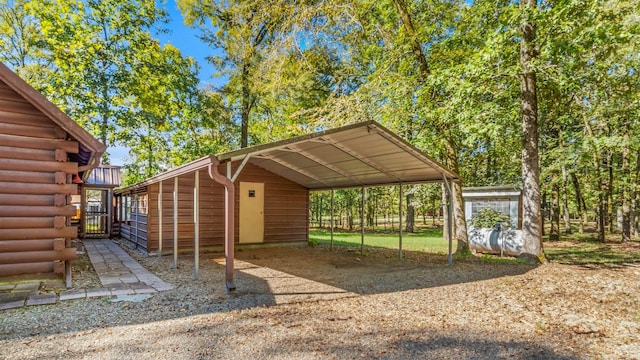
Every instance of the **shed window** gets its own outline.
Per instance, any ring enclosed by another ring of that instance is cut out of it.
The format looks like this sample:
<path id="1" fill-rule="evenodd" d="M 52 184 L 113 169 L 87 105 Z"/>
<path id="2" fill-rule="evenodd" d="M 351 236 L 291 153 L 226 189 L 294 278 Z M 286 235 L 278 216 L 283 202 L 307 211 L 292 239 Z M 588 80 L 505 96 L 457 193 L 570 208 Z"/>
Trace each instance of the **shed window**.
<path id="1" fill-rule="evenodd" d="M 477 216 L 478 211 L 486 208 L 490 208 L 499 212 L 506 215 L 510 215 L 510 201 L 507 199 L 491 199 L 489 200 L 474 200 L 472 203 L 472 216 Z"/>

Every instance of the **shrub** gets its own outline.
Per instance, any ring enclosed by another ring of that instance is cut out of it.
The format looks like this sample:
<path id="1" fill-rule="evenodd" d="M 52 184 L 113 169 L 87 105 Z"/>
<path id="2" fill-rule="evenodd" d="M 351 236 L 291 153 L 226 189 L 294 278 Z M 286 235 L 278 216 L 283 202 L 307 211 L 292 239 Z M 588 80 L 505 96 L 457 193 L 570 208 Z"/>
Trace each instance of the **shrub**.
<path id="1" fill-rule="evenodd" d="M 473 227 L 478 228 L 493 228 L 496 224 L 500 224 L 501 230 L 505 230 L 511 228 L 511 221 L 510 216 L 502 213 L 496 210 L 489 208 L 485 208 L 480 210 L 470 219 L 470 223 Z"/>

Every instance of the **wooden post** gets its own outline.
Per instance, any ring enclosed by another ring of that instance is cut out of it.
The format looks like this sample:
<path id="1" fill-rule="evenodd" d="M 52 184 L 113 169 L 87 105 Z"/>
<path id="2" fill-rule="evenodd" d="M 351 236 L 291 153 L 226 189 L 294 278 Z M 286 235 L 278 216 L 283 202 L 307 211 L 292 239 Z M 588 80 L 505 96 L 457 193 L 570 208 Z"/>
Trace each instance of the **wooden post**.
<path id="1" fill-rule="evenodd" d="M 108 189 L 107 192 L 106 206 L 108 206 L 107 215 L 108 216 L 106 224 L 106 231 L 108 235 L 109 239 L 113 237 L 113 230 L 112 226 L 114 219 L 114 207 L 115 207 L 113 203 L 114 199 L 113 189 Z"/>
<path id="2" fill-rule="evenodd" d="M 330 222 L 330 250 L 333 250 L 334 232 L 334 189 L 331 189 L 331 201 Z"/>
<path id="3" fill-rule="evenodd" d="M 194 207 L 193 211 L 194 221 L 194 279 L 198 280 L 199 256 L 199 246 L 200 242 L 199 233 L 199 220 L 200 194 L 199 171 L 196 171 L 194 177 Z"/>
<path id="4" fill-rule="evenodd" d="M 402 221 L 403 199 L 403 187 L 401 182 L 399 185 L 399 255 L 398 253 L 399 259 L 402 259 L 402 243 L 403 237 L 402 239 L 403 234 L 402 227 Z"/>
<path id="5" fill-rule="evenodd" d="M 158 249 L 158 256 L 161 257 L 163 248 L 163 203 L 162 205 L 163 197 L 163 183 L 161 180 L 159 183 L 158 202 L 157 200 L 158 208 L 158 242 L 159 240 Z"/>
<path id="6" fill-rule="evenodd" d="M 178 189 L 178 177 L 174 177 L 174 186 L 173 199 L 174 211 L 173 218 L 174 232 L 173 236 L 174 244 L 173 248 L 174 258 L 173 268 L 177 270 L 178 252 Z"/>
<path id="7" fill-rule="evenodd" d="M 136 213 L 135 220 L 135 242 L 136 248 L 138 247 L 139 237 L 138 239 L 139 233 L 139 207 L 138 194 L 134 194 L 133 198 L 135 202 L 135 215 Z"/>
<path id="8" fill-rule="evenodd" d="M 364 235 L 365 231 L 364 224 L 364 217 L 365 197 L 365 190 L 364 186 L 362 186 L 361 191 L 361 240 L 361 255 L 364 255 Z"/>

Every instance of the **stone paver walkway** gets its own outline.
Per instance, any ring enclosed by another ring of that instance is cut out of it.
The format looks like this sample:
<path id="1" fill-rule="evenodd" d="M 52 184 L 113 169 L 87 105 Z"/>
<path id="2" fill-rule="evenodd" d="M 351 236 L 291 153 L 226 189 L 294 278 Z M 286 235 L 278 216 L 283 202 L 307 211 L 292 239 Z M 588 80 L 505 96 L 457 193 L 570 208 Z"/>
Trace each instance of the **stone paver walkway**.
<path id="1" fill-rule="evenodd" d="M 49 280 L 14 284 L 0 285 L 0 310 L 33 305 L 53 304 L 59 301 L 99 297 L 125 295 L 147 294 L 174 289 L 172 285 L 165 282 L 145 269 L 138 263 L 125 251 L 113 241 L 108 239 L 83 240 L 85 249 L 94 268 L 103 286 L 102 288 L 58 290 L 64 288 L 64 283 L 59 280 Z M 54 290 L 41 294 L 40 289 Z"/>
<path id="2" fill-rule="evenodd" d="M 105 239 L 97 240 L 85 240 L 84 245 L 91 262 L 101 282 L 106 288 L 115 289 L 129 289 L 136 290 L 136 293 L 152 292 L 169 290 L 173 289 L 173 286 L 165 282 L 145 269 L 117 244 L 111 240 Z"/>

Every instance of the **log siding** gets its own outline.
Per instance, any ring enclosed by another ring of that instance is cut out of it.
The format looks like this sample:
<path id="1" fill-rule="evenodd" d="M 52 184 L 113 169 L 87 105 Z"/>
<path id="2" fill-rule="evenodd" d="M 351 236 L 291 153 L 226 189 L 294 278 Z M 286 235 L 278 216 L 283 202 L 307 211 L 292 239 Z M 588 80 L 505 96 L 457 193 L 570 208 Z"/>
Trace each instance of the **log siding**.
<path id="1" fill-rule="evenodd" d="M 70 225 L 70 217 L 76 213 L 75 207 L 70 205 L 71 195 L 77 194 L 78 186 L 72 183 L 72 176 L 78 173 L 78 163 L 70 161 L 69 154 L 79 154 L 81 142 L 93 156 L 99 157 L 105 147 L 92 137 L 0 62 L 0 276 L 46 273 L 67 273 L 67 286 L 70 286 L 70 262 L 76 257 L 76 249 L 71 247 L 71 239 L 77 237 L 78 228 Z"/>

